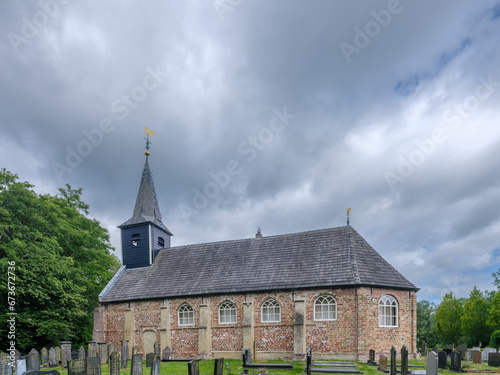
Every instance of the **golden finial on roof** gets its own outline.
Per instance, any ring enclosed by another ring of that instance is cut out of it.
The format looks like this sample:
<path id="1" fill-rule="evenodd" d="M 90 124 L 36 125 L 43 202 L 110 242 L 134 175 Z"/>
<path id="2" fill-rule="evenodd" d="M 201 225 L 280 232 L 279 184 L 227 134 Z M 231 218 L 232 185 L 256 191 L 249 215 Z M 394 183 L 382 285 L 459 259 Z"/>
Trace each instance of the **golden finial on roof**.
<path id="1" fill-rule="evenodd" d="M 148 129 L 148 127 L 145 127 L 146 143 L 146 149 L 145 154 L 146 156 L 150 156 L 149 147 L 152 142 L 149 141 L 149 137 L 150 133 L 153 137 L 155 134 L 155 132 Z"/>

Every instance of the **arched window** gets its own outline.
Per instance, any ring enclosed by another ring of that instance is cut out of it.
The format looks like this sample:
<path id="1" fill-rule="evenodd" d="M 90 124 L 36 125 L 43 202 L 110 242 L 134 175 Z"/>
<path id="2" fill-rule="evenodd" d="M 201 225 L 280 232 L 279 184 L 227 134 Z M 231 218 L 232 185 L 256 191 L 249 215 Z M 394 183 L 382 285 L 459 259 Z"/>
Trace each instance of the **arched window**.
<path id="1" fill-rule="evenodd" d="M 140 246 L 140 234 L 133 234 L 132 237 L 131 242 L 133 247 Z"/>
<path id="2" fill-rule="evenodd" d="M 334 297 L 330 295 L 322 295 L 317 298 L 314 303 L 314 320 L 318 321 L 337 320 L 337 303 Z"/>
<path id="3" fill-rule="evenodd" d="M 222 324 L 227 324 L 236 323 L 237 321 L 237 310 L 235 304 L 230 301 L 225 301 L 220 305 L 219 310 L 219 323 Z"/>
<path id="4" fill-rule="evenodd" d="M 280 322 L 281 320 L 281 309 L 280 305 L 276 300 L 272 299 L 268 299 L 262 304 L 261 319 L 262 322 Z"/>
<path id="5" fill-rule="evenodd" d="M 163 237 L 158 237 L 158 246 L 162 248 L 162 250 L 165 246 L 165 241 Z"/>
<path id="6" fill-rule="evenodd" d="M 380 300 L 379 305 L 379 327 L 398 327 L 398 305 L 396 299 L 392 296 L 388 295 L 384 295 Z"/>
<path id="7" fill-rule="evenodd" d="M 179 307 L 178 312 L 178 318 L 179 326 L 190 326 L 194 325 L 194 312 L 193 308 L 189 305 L 188 304 L 184 304 Z"/>

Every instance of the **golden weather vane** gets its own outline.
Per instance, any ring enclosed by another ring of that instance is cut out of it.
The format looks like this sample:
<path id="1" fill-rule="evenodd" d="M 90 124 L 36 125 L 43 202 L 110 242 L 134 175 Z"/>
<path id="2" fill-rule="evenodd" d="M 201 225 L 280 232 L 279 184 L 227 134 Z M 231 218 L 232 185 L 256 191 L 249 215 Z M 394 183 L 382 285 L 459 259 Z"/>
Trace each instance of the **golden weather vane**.
<path id="1" fill-rule="evenodd" d="M 149 149 L 150 144 L 152 144 L 153 143 L 149 141 L 149 135 L 155 136 L 155 132 L 151 130 L 147 127 L 145 127 L 145 133 L 143 133 L 147 136 L 145 137 L 146 141 L 146 148 L 145 155 L 148 156 L 150 155 Z"/>
<path id="2" fill-rule="evenodd" d="M 347 223 L 348 227 L 350 223 L 349 220 L 349 215 L 351 211 L 351 207 L 350 207 L 348 208 L 347 209 Z"/>

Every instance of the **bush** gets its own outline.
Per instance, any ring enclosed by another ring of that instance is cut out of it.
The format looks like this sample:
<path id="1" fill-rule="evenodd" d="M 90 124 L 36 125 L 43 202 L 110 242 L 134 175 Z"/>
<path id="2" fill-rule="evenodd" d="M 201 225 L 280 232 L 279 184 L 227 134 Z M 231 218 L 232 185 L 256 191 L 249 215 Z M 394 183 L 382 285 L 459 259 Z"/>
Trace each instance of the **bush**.
<path id="1" fill-rule="evenodd" d="M 492 333 L 490 340 L 490 344 L 489 346 L 493 348 L 500 348 L 500 330 L 498 330 Z"/>

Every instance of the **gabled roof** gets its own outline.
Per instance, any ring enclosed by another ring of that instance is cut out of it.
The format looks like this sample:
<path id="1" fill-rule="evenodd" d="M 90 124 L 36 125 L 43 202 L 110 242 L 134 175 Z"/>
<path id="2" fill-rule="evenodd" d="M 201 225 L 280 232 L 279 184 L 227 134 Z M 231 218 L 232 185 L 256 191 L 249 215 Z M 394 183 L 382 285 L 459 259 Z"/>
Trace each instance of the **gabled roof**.
<path id="1" fill-rule="evenodd" d="M 157 198 L 152 174 L 148 162 L 148 158 L 146 158 L 135 206 L 132 218 L 131 218 L 118 227 L 121 228 L 147 223 L 151 223 L 166 231 L 169 235 L 173 235 L 161 221 L 161 215 Z"/>
<path id="2" fill-rule="evenodd" d="M 110 289 L 101 298 L 101 303 L 109 302 L 161 298 L 209 295 L 327 287 L 370 286 L 409 290 L 419 290 L 416 286 L 410 282 L 386 261 L 350 226 L 340 227 L 292 234 L 173 247 L 161 250 L 151 266 L 142 268 L 126 269 Z"/>

